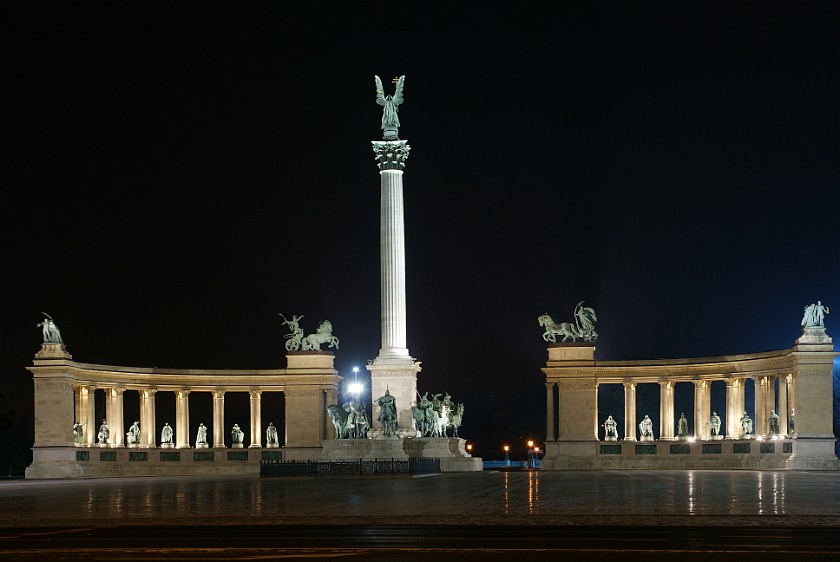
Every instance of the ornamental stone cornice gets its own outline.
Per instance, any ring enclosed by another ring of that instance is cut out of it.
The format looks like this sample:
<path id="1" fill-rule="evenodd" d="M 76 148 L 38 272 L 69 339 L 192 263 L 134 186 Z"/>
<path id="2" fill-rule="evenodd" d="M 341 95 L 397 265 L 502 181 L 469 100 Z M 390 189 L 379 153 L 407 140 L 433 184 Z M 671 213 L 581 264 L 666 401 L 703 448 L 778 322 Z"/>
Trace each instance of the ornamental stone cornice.
<path id="1" fill-rule="evenodd" d="M 410 147 L 404 139 L 397 141 L 372 141 L 372 146 L 379 170 L 403 170 L 410 151 Z"/>

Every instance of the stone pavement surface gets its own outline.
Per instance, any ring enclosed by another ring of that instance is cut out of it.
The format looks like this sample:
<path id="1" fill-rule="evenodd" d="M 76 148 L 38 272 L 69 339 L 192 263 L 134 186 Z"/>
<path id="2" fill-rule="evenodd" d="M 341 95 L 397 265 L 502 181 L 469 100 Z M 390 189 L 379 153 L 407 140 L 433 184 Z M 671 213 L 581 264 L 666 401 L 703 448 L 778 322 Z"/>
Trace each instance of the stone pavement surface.
<path id="1" fill-rule="evenodd" d="M 88 527 L 176 525 L 432 525 L 465 524 L 474 525 L 683 526 L 840 527 L 840 474 L 829 472 L 752 471 L 615 471 L 593 472 L 486 471 L 481 473 L 447 474 L 415 479 L 294 479 L 233 476 L 213 477 L 164 477 L 47 481 L 0 480 L 0 528 L 23 528 L 82 526 Z"/>

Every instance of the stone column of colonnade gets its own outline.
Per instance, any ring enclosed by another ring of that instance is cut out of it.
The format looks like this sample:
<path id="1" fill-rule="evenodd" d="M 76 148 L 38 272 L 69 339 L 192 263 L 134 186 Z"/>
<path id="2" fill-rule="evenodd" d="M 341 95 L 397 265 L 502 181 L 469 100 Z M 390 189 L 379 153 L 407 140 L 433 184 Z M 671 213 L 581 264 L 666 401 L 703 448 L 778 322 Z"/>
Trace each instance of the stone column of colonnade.
<path id="1" fill-rule="evenodd" d="M 216 390 L 212 392 L 213 398 L 213 448 L 225 448 L 224 435 L 224 400 L 225 390 Z"/>
<path id="2" fill-rule="evenodd" d="M 669 440 L 674 438 L 674 416 L 673 412 L 674 400 L 674 381 L 659 381 L 660 389 L 660 440 Z"/>
<path id="3" fill-rule="evenodd" d="M 140 420 L 139 420 L 141 432 L 140 445 L 146 447 L 154 447 L 156 444 L 156 436 L 155 401 L 156 389 L 147 389 L 138 391 L 140 399 Z"/>
<path id="4" fill-rule="evenodd" d="M 709 390 L 711 381 L 703 379 L 694 381 L 694 438 L 703 439 L 710 437 L 710 427 L 707 423 L 709 416 L 710 405 Z"/>
<path id="5" fill-rule="evenodd" d="M 788 380 L 788 389 L 789 399 L 788 399 L 790 414 L 788 425 L 789 425 L 788 433 L 793 435 L 796 431 L 795 424 L 796 400 L 795 392 L 796 388 L 796 378 L 794 374 L 790 374 L 787 376 Z"/>
<path id="6" fill-rule="evenodd" d="M 189 390 L 182 389 L 175 391 L 176 413 L 176 425 L 175 430 L 176 438 L 175 448 L 189 448 L 189 405 L 188 400 Z"/>
<path id="7" fill-rule="evenodd" d="M 96 442 L 97 425 L 95 417 L 95 386 L 82 386 L 80 389 L 81 396 L 79 422 L 83 424 L 84 431 L 83 436 L 83 444 L 91 448 Z"/>
<path id="8" fill-rule="evenodd" d="M 625 435 L 624 440 L 631 441 L 636 441 L 636 382 L 624 382 L 624 387 L 625 401 L 624 399 L 625 413 Z"/>
<path id="9" fill-rule="evenodd" d="M 249 390 L 250 400 L 250 429 L 251 441 L 249 447 L 256 448 L 261 448 L 261 390 Z"/>
<path id="10" fill-rule="evenodd" d="M 779 429 L 781 435 L 788 435 L 788 419 L 787 384 L 788 376 L 784 374 L 778 376 L 779 384 L 779 410 L 777 413 L 779 416 Z"/>
<path id="11" fill-rule="evenodd" d="M 547 411 L 546 420 L 546 441 L 556 441 L 555 424 L 554 401 L 554 391 L 555 383 L 546 383 L 546 413 Z"/>
<path id="12" fill-rule="evenodd" d="M 738 403 L 739 387 L 742 381 L 735 378 L 729 378 L 725 380 L 726 386 L 726 438 L 731 439 L 737 439 L 741 433 L 740 426 L 740 419 L 743 414 L 743 410 Z"/>
<path id="13" fill-rule="evenodd" d="M 125 388 L 118 387 L 110 389 L 112 398 L 111 405 L 111 413 L 112 417 L 107 418 L 110 434 L 110 444 L 114 447 L 121 447 L 125 445 L 124 420 L 124 413 L 123 402 Z"/>
<path id="14" fill-rule="evenodd" d="M 764 435 L 768 432 L 767 421 L 769 412 L 768 405 L 768 391 L 772 379 L 767 376 L 753 377 L 755 389 L 755 414 L 754 427 L 756 435 Z"/>

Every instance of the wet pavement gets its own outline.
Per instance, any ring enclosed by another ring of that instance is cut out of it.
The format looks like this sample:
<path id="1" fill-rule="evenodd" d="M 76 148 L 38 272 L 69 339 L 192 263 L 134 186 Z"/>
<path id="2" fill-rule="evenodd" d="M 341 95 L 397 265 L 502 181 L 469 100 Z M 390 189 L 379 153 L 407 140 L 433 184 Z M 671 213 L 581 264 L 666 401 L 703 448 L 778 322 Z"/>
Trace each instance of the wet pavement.
<path id="1" fill-rule="evenodd" d="M 324 557 L 365 555 L 365 560 L 389 559 L 383 549 L 397 549 L 405 561 L 431 557 L 430 546 L 447 549 L 465 560 L 483 550 L 485 559 L 512 559 L 527 552 L 585 552 L 588 558 L 632 559 L 633 553 L 697 555 L 714 551 L 718 559 L 745 552 L 787 552 L 787 561 L 796 556 L 840 558 L 840 474 L 829 472 L 745 471 L 613 471 L 591 472 L 487 471 L 480 473 L 440 475 L 422 478 L 302 479 L 243 477 L 172 477 L 53 481 L 0 480 L 0 548 L 22 560 L 36 559 L 50 549 L 58 549 L 67 560 L 87 556 L 169 558 L 177 551 L 183 560 L 201 551 L 205 560 L 213 552 L 226 559 L 251 559 L 261 547 L 259 557 L 295 556 Z M 231 551 L 236 537 L 249 536 L 249 550 Z M 693 546 L 684 548 L 688 536 L 694 536 Z"/>

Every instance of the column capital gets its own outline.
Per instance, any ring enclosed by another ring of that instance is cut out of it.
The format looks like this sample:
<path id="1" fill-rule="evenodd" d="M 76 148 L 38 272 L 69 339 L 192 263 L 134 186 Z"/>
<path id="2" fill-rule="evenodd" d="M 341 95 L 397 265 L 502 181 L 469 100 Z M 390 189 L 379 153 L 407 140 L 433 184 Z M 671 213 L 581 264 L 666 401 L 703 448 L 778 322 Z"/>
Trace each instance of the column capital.
<path id="1" fill-rule="evenodd" d="M 637 384 L 636 382 L 623 382 L 623 385 L 625 389 L 635 389 L 635 388 Z"/>
<path id="2" fill-rule="evenodd" d="M 180 389 L 175 391 L 176 397 L 177 398 L 185 398 L 190 394 L 191 390 L 189 389 Z"/>
<path id="3" fill-rule="evenodd" d="M 410 147 L 405 140 L 400 140 L 396 141 L 372 141 L 372 146 L 376 159 L 377 164 L 380 170 L 403 170 L 410 151 Z"/>
<path id="4" fill-rule="evenodd" d="M 225 394 L 225 390 L 214 390 L 213 393 L 213 398 L 216 399 L 223 399 Z"/>
<path id="5" fill-rule="evenodd" d="M 250 396 L 252 399 L 259 398 L 260 398 L 262 391 L 263 390 L 256 389 L 252 389 L 248 391 Z"/>
<path id="6" fill-rule="evenodd" d="M 123 387 L 113 387 L 109 390 L 111 390 L 113 394 L 111 395 L 121 395 L 127 390 Z"/>
<path id="7" fill-rule="evenodd" d="M 151 388 L 149 389 L 144 389 L 142 392 L 144 396 L 148 398 L 152 397 L 156 394 L 157 390 L 158 389 Z"/>

